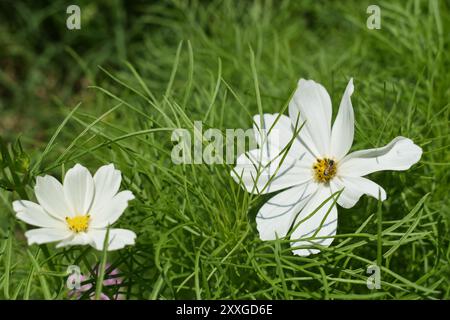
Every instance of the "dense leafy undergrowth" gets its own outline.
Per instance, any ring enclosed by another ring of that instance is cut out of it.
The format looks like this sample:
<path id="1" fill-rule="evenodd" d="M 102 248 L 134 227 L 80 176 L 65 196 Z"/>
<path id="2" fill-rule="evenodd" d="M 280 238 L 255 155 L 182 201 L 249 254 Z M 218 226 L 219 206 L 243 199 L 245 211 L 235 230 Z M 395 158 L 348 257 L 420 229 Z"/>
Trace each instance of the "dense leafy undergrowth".
<path id="1" fill-rule="evenodd" d="M 83 24 L 79 32 L 65 29 L 65 3 L 58 1 L 51 4 L 2 2 L 0 70 L 0 124 L 2 139 L 0 209 L 0 299 L 67 298 L 66 271 L 69 265 L 79 265 L 84 275 L 92 273 L 102 254 L 87 246 L 56 249 L 53 245 L 28 247 L 22 233 L 29 227 L 15 219 L 11 206 L 12 200 L 34 197 L 33 189 L 37 175 L 51 174 L 60 178 L 74 163 L 82 163 L 93 171 L 102 164 L 113 163 L 124 173 L 123 189 L 132 190 L 136 197 L 117 225 L 137 232 L 137 245 L 107 255 L 112 268 L 118 268 L 123 281 L 118 288 L 103 288 L 106 293 L 119 290 L 127 299 L 308 299 L 449 298 L 449 236 L 450 208 L 448 197 L 450 155 L 449 122 L 450 67 L 449 42 L 450 11 L 445 1 L 381 1 L 382 18 L 380 31 L 366 28 L 368 2 L 272 1 L 162 1 L 155 4 L 81 1 Z M 338 235 L 332 245 L 317 255 L 302 257 L 292 255 L 288 239 L 262 243 L 255 227 L 255 213 L 268 197 L 247 195 L 229 176 L 231 165 L 174 165 L 171 160 L 171 133 L 174 128 L 192 128 L 194 120 L 203 120 L 205 128 L 250 128 L 260 100 L 264 112 L 284 112 L 299 77 L 317 80 L 328 89 L 335 107 L 350 77 L 354 77 L 355 143 L 352 150 L 382 146 L 398 135 L 409 137 L 425 150 L 420 162 L 407 172 L 381 172 L 371 177 L 386 189 L 389 198 L 382 203 L 365 196 L 352 210 L 339 209 Z M 375 263 L 381 266 L 381 290 L 367 289 L 367 266 Z"/>

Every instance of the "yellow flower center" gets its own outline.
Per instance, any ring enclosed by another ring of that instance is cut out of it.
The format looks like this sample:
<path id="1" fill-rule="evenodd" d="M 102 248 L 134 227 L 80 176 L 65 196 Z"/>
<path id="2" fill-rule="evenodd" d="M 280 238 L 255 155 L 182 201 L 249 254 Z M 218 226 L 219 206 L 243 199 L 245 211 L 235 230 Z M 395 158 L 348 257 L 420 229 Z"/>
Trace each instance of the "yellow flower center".
<path id="1" fill-rule="evenodd" d="M 87 231 L 89 225 L 90 215 L 88 214 L 86 215 L 80 215 L 73 217 L 67 217 L 65 218 L 69 228 L 72 231 L 78 233 Z"/>
<path id="2" fill-rule="evenodd" d="M 327 158 L 322 158 L 324 159 L 317 159 L 314 165 L 313 164 L 314 177 L 317 182 L 326 183 L 330 181 L 336 174 L 337 169 L 337 165 L 335 160 Z"/>

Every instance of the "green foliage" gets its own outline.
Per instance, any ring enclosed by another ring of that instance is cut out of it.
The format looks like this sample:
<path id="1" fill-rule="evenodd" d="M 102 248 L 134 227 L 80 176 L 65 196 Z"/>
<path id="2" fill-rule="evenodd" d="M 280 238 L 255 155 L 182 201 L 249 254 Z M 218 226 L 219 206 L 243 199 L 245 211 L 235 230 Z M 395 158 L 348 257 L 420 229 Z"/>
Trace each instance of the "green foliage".
<path id="1" fill-rule="evenodd" d="M 1 140 L 0 208 L 0 298 L 67 298 L 64 273 L 68 265 L 80 265 L 84 274 L 95 274 L 95 266 L 106 262 L 101 253 L 86 247 L 28 247 L 22 233 L 29 227 L 14 219 L 11 200 L 33 197 L 34 178 L 47 173 L 59 177 L 77 161 L 93 169 L 102 164 L 113 163 L 123 172 L 123 186 L 137 196 L 117 224 L 138 234 L 136 246 L 108 254 L 109 269 L 119 268 L 124 279 L 120 292 L 130 299 L 449 299 L 450 252 L 449 239 L 450 207 L 448 196 L 450 153 L 449 121 L 450 75 L 449 39 L 450 15 L 448 4 L 442 1 L 381 1 L 381 30 L 366 29 L 368 1 L 331 2 L 309 1 L 170 1 L 154 3 L 115 1 L 81 1 L 82 30 L 70 31 L 65 28 L 65 1 L 43 4 L 1 3 L 15 15 L 2 13 L 0 20 L 0 64 L 0 128 Z M 364 196 L 352 210 L 339 209 L 338 231 L 334 243 L 320 254 L 304 257 L 292 256 L 288 240 L 261 242 L 254 223 L 257 210 L 269 198 L 249 195 L 231 179 L 229 165 L 174 165 L 170 160 L 172 128 L 193 129 L 193 120 L 204 120 L 209 128 L 251 128 L 253 114 L 284 111 L 299 77 L 314 79 L 327 87 L 336 110 L 348 79 L 353 76 L 356 90 L 352 98 L 356 121 L 354 150 L 383 146 L 399 134 L 410 138 L 425 150 L 421 161 L 407 172 L 383 172 L 370 176 L 387 190 L 388 198 L 383 204 Z M 381 289 L 371 291 L 366 286 L 366 267 L 376 261 L 381 267 Z M 96 276 L 87 281 L 95 288 Z M 118 290 L 97 285 L 102 291 Z M 20 131 L 22 144 L 15 141 Z"/>

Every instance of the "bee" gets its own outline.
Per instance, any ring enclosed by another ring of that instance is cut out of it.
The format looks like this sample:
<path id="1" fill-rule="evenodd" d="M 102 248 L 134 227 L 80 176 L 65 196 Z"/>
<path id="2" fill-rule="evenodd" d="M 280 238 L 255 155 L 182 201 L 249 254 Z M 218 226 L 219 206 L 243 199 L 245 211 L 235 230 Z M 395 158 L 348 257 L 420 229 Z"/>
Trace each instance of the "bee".
<path id="1" fill-rule="evenodd" d="M 324 168 L 324 173 L 323 173 L 325 177 L 327 177 L 335 171 L 335 161 L 331 159 L 326 159 L 325 170 Z"/>

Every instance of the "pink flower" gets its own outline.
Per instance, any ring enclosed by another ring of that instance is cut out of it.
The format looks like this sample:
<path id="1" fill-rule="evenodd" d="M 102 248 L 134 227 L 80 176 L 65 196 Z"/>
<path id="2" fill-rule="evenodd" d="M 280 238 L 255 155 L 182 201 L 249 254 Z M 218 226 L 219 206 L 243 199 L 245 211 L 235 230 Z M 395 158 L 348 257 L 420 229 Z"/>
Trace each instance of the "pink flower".
<path id="1" fill-rule="evenodd" d="M 105 273 L 105 278 L 104 276 L 103 286 L 107 287 L 111 287 L 115 286 L 120 287 L 123 281 L 123 278 L 117 276 L 121 273 L 118 268 L 114 269 L 108 274 Z M 87 283 L 80 286 L 79 289 L 70 290 L 68 294 L 70 298 L 75 297 L 79 300 L 85 292 L 93 291 L 89 295 L 90 300 L 95 300 L 95 289 L 91 283 Z M 125 300 L 125 295 L 117 293 L 113 296 L 113 300 Z M 112 300 L 109 296 L 102 292 L 100 296 L 100 300 Z M 68 277 L 69 282 L 75 283 L 77 275 L 73 274 Z M 79 279 L 81 283 L 85 282 L 91 278 L 81 275 Z M 92 279 L 96 279 L 98 272 L 98 267 L 96 267 L 93 275 Z M 105 272 L 106 272 L 110 269 L 111 265 L 108 263 L 105 267 Z M 120 288 L 113 288 L 114 291 Z"/>

